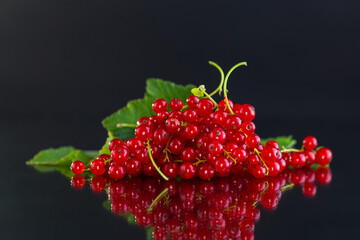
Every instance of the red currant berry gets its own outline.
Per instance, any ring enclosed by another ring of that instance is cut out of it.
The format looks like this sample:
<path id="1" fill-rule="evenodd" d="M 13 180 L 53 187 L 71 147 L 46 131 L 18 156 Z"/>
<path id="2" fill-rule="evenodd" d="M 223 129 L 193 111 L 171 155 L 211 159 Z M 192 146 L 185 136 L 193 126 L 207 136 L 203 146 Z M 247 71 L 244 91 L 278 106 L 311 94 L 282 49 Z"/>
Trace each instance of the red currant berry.
<path id="1" fill-rule="evenodd" d="M 166 111 L 168 106 L 167 102 L 163 99 L 157 99 L 157 101 L 156 99 L 152 105 L 152 108 L 155 113 L 160 113 Z"/>
<path id="2" fill-rule="evenodd" d="M 206 98 L 203 98 L 198 102 L 197 107 L 197 111 L 199 115 L 204 117 L 210 115 L 213 111 L 214 105 L 212 101 Z"/>
<path id="3" fill-rule="evenodd" d="M 225 99 L 224 99 L 220 101 L 218 105 L 219 110 L 225 112 L 230 112 L 229 110 Z M 228 99 L 228 102 L 231 109 L 233 109 L 234 104 L 233 103 L 232 101 Z"/>
<path id="4" fill-rule="evenodd" d="M 228 140 L 235 143 L 239 146 L 244 144 L 245 142 L 245 138 L 246 140 L 245 134 L 239 131 L 228 131 L 228 135 L 227 133 Z"/>
<path id="5" fill-rule="evenodd" d="M 181 99 L 177 98 L 173 98 L 170 102 L 170 108 L 175 111 L 180 111 L 183 107 L 183 103 Z"/>
<path id="6" fill-rule="evenodd" d="M 124 167 L 121 165 L 116 163 L 112 163 L 114 164 L 111 164 L 108 171 L 109 175 L 112 179 L 121 179 L 125 176 L 126 172 Z"/>
<path id="7" fill-rule="evenodd" d="M 142 170 L 142 166 L 141 162 L 133 158 L 132 158 L 127 161 L 125 167 L 126 165 L 126 171 L 129 175 L 133 176 L 137 176 L 141 174 Z"/>
<path id="8" fill-rule="evenodd" d="M 167 130 L 162 127 L 154 130 L 153 133 L 152 140 L 153 140 L 155 144 L 161 145 L 165 145 L 168 141 L 170 138 L 170 134 Z"/>
<path id="9" fill-rule="evenodd" d="M 290 165 L 295 168 L 301 168 L 305 165 L 306 161 L 305 156 L 303 153 L 297 152 L 293 152 L 295 153 L 292 153 L 290 161 Z"/>
<path id="10" fill-rule="evenodd" d="M 275 161 L 276 162 L 267 163 L 267 166 L 269 170 L 268 175 L 269 176 L 273 177 L 277 176 L 280 172 L 281 170 L 280 165 L 279 163 Z"/>
<path id="11" fill-rule="evenodd" d="M 216 158 L 215 165 L 215 169 L 221 174 L 225 174 L 229 172 L 230 172 L 230 164 L 229 160 L 225 157 L 221 156 L 221 157 Z"/>
<path id="12" fill-rule="evenodd" d="M 268 146 L 264 148 L 261 154 L 262 157 L 265 162 L 274 162 L 279 159 L 281 158 L 281 152 L 277 149 L 273 147 L 269 146 Z"/>
<path id="13" fill-rule="evenodd" d="M 201 164 L 198 168 L 198 175 L 200 179 L 205 180 L 212 178 L 215 174 L 215 168 L 211 165 L 208 163 L 203 163 L 205 164 Z"/>
<path id="14" fill-rule="evenodd" d="M 235 131 L 240 129 L 241 125 L 242 122 L 240 118 L 236 116 L 231 116 L 227 118 L 225 126 L 226 126 L 227 130 L 235 130 Z"/>
<path id="15" fill-rule="evenodd" d="M 246 150 L 244 150 L 240 148 L 236 148 L 232 153 L 232 157 L 238 162 L 243 162 L 245 161 L 247 157 L 247 153 Z"/>
<path id="16" fill-rule="evenodd" d="M 151 129 L 153 128 L 153 124 L 149 117 L 145 116 L 141 117 L 137 122 L 137 126 L 142 126 L 142 125 L 150 127 Z"/>
<path id="17" fill-rule="evenodd" d="M 127 140 L 126 144 L 130 150 L 130 152 L 133 152 L 140 147 L 144 146 L 143 140 L 142 142 L 140 139 L 136 138 L 132 138 L 128 140 Z"/>
<path id="18" fill-rule="evenodd" d="M 168 131 L 174 133 L 172 132 L 177 132 L 179 129 L 181 125 L 181 121 L 179 119 L 175 118 L 168 118 L 165 123 L 166 128 Z"/>
<path id="19" fill-rule="evenodd" d="M 192 95 L 188 97 L 186 101 L 188 106 L 188 107 L 193 109 L 196 108 L 199 101 L 199 98 L 193 95 Z"/>
<path id="20" fill-rule="evenodd" d="M 184 162 L 194 162 L 196 158 L 196 154 L 194 148 L 190 147 L 187 147 L 183 149 L 181 153 L 181 160 Z"/>
<path id="21" fill-rule="evenodd" d="M 332 153 L 330 149 L 323 147 L 316 151 L 315 158 L 315 162 L 319 164 L 320 165 L 326 165 L 330 163 L 332 159 Z"/>
<path id="22" fill-rule="evenodd" d="M 173 154 L 176 155 L 180 155 L 182 150 L 184 146 L 185 145 L 183 140 L 182 140 L 178 137 L 173 137 L 170 141 L 168 147 L 169 151 Z"/>
<path id="23" fill-rule="evenodd" d="M 217 124 L 221 126 L 225 126 L 227 120 L 228 114 L 228 113 L 221 111 L 216 111 L 213 116 L 213 121 Z"/>
<path id="24" fill-rule="evenodd" d="M 126 161 L 129 157 L 129 151 L 128 147 L 124 145 L 119 145 L 121 146 L 118 146 L 111 151 L 111 156 L 113 161 L 117 163 L 122 164 L 126 162 Z"/>
<path id="25" fill-rule="evenodd" d="M 226 133 L 223 129 L 218 127 L 219 128 L 214 128 L 214 129 L 210 131 L 209 136 L 209 140 L 212 141 L 217 141 L 221 143 L 224 143 L 226 139 Z"/>
<path id="26" fill-rule="evenodd" d="M 254 107 L 248 104 L 243 104 L 239 110 L 238 114 L 242 121 L 252 121 L 255 117 L 255 111 Z"/>
<path id="27" fill-rule="evenodd" d="M 139 139 L 145 141 L 150 138 L 151 138 L 152 134 L 152 129 L 150 127 L 143 125 L 139 126 L 135 129 L 135 136 Z"/>
<path id="28" fill-rule="evenodd" d="M 109 150 L 112 151 L 115 147 L 119 145 L 123 145 L 124 143 L 123 141 L 117 138 L 112 139 L 109 143 Z"/>
<path id="29" fill-rule="evenodd" d="M 190 179 L 194 177 L 195 177 L 196 173 L 196 168 L 192 163 L 186 162 L 182 164 L 181 164 L 179 168 L 178 169 L 178 175 L 183 179 Z"/>
<path id="30" fill-rule="evenodd" d="M 190 123 L 195 123 L 198 119 L 197 113 L 196 110 L 189 108 L 191 109 L 186 109 L 183 114 L 183 120 Z"/>
<path id="31" fill-rule="evenodd" d="M 189 124 L 185 127 L 183 133 L 182 131 L 182 136 L 186 139 L 195 139 L 195 138 L 199 133 L 199 127 L 198 129 L 197 125 L 191 123 Z"/>
<path id="32" fill-rule="evenodd" d="M 208 150 L 209 154 L 213 155 L 214 156 L 218 156 L 222 154 L 223 152 L 223 147 L 221 143 L 217 141 L 212 141 L 208 146 Z"/>
<path id="33" fill-rule="evenodd" d="M 315 137 L 311 136 L 306 136 L 308 137 L 305 137 L 303 141 L 303 145 L 306 150 L 314 150 L 317 146 L 318 142 L 317 144 L 317 139 Z"/>
<path id="34" fill-rule="evenodd" d="M 90 167 L 91 172 L 95 175 L 100 175 L 104 174 L 106 170 L 104 165 L 104 161 L 99 159 L 96 159 L 91 162 Z"/>
<path id="35" fill-rule="evenodd" d="M 261 144 L 261 138 L 256 134 L 250 134 L 246 139 L 246 144 L 250 149 L 254 149 L 255 148 Z"/>
<path id="36" fill-rule="evenodd" d="M 265 143 L 265 147 L 272 147 L 278 149 L 279 149 L 279 144 L 277 142 L 273 140 L 270 140 Z"/>
<path id="37" fill-rule="evenodd" d="M 256 165 L 252 170 L 252 173 L 254 177 L 259 178 L 264 178 L 266 174 L 266 168 L 264 166 L 260 165 Z"/>
<path id="38" fill-rule="evenodd" d="M 244 121 L 241 125 L 241 131 L 244 133 L 248 135 L 254 133 L 256 128 L 255 124 L 251 121 Z"/>
<path id="39" fill-rule="evenodd" d="M 74 174 L 82 174 L 84 172 L 85 168 L 85 164 L 82 162 L 78 160 L 74 161 L 71 165 L 71 169 Z"/>
<path id="40" fill-rule="evenodd" d="M 306 150 L 302 153 L 304 153 L 306 161 L 305 166 L 311 166 L 315 161 L 315 153 L 310 150 Z"/>
<path id="41" fill-rule="evenodd" d="M 171 178 L 175 178 L 177 176 L 178 172 L 178 164 L 174 162 L 168 162 L 164 163 L 161 167 L 161 170 L 167 177 L 171 179 Z"/>

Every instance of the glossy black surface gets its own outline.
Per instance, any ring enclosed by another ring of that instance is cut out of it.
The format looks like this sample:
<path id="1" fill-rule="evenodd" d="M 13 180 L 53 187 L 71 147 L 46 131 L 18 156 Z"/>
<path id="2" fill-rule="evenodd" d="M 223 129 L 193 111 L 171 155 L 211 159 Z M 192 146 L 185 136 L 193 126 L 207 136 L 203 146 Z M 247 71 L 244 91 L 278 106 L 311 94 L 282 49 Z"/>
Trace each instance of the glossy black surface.
<path id="1" fill-rule="evenodd" d="M 2 239 L 98 239 L 102 238 L 129 239 L 145 239 L 145 232 L 127 224 L 124 220 L 109 213 L 101 205 L 106 198 L 104 194 L 96 195 L 87 187 L 83 192 L 71 189 L 68 179 L 56 173 L 42 174 L 23 164 L 41 149 L 65 145 L 72 145 L 82 149 L 97 149 L 105 142 L 106 132 L 99 122 L 131 99 L 142 97 L 146 77 L 160 77 L 180 83 L 206 84 L 209 89 L 216 88 L 219 74 L 206 63 L 213 59 L 226 69 L 239 61 L 248 60 L 249 66 L 234 73 L 229 83 L 230 97 L 236 102 L 253 104 L 258 114 L 255 120 L 258 132 L 262 137 L 291 134 L 298 140 L 310 134 L 316 136 L 321 144 L 332 149 L 334 156 L 332 165 L 333 179 L 330 186 L 319 188 L 316 199 L 305 199 L 299 189 L 286 193 L 275 212 L 262 212 L 261 220 L 256 226 L 255 239 L 359 239 L 359 165 L 358 157 L 359 115 L 359 74 L 358 65 L 359 47 L 358 18 L 359 2 L 318 1 L 306 3 L 257 1 L 249 2 L 230 1 L 224 4 L 219 1 L 183 2 L 112 1 L 105 3 L 94 1 L 75 2 L 71 1 L 21 1 L 13 0 L 0 2 L 0 148 L 1 152 L 0 183 L 0 230 Z"/>

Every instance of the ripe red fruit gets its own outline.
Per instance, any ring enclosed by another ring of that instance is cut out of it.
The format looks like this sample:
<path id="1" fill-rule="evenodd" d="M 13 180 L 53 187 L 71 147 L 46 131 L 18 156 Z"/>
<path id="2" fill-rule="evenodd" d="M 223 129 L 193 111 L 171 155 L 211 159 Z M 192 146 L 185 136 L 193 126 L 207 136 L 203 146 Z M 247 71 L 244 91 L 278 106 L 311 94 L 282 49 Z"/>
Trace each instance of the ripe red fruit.
<path id="1" fill-rule="evenodd" d="M 117 163 L 122 164 L 126 162 L 129 157 L 129 151 L 128 147 L 124 145 L 122 145 L 115 147 L 111 152 L 111 156 L 113 161 Z"/>
<path id="2" fill-rule="evenodd" d="M 195 123 L 198 119 L 198 118 L 196 110 L 189 108 L 191 109 L 186 109 L 183 113 L 183 120 L 190 123 Z"/>
<path id="3" fill-rule="evenodd" d="M 269 146 L 267 146 L 262 150 L 261 155 L 262 157 L 265 162 L 274 162 L 279 159 L 281 158 L 281 152 L 277 149 L 273 147 Z"/>
<path id="4" fill-rule="evenodd" d="M 251 170 L 254 177 L 259 178 L 264 178 L 266 174 L 266 168 L 264 166 L 260 165 L 257 165 Z"/>
<path id="5" fill-rule="evenodd" d="M 124 144 L 125 143 L 121 140 L 117 138 L 112 139 L 109 143 L 109 147 L 108 145 L 110 151 L 112 151 L 116 146 Z"/>
<path id="6" fill-rule="evenodd" d="M 330 163 L 332 159 L 332 153 L 330 149 L 323 147 L 316 151 L 315 158 L 315 162 L 319 164 L 320 165 L 326 165 Z"/>
<path id="7" fill-rule="evenodd" d="M 254 107 L 248 104 L 243 104 L 239 110 L 237 114 L 238 114 L 242 121 L 252 121 L 255 117 L 255 111 Z"/>
<path id="8" fill-rule="evenodd" d="M 114 164 L 111 164 L 108 171 L 109 175 L 112 179 L 121 179 L 125 176 L 126 172 L 124 167 L 121 165 L 117 163 L 112 163 Z"/>
<path id="9" fill-rule="evenodd" d="M 141 162 L 133 158 L 132 158 L 127 161 L 125 167 L 126 165 L 126 171 L 129 175 L 133 176 L 137 176 L 141 174 L 142 172 L 142 166 Z"/>
<path id="10" fill-rule="evenodd" d="M 173 98 L 170 102 L 170 108 L 175 111 L 180 111 L 183 107 L 183 103 L 181 99 L 177 98 Z"/>
<path id="11" fill-rule="evenodd" d="M 229 110 L 225 99 L 221 100 L 218 104 L 219 111 L 227 112 L 231 112 Z M 228 102 L 231 109 L 233 109 L 233 107 L 234 105 L 232 101 L 228 99 Z"/>
<path id="12" fill-rule="evenodd" d="M 196 108 L 199 115 L 205 117 L 209 115 L 213 112 L 214 105 L 212 101 L 206 98 L 202 98 L 198 103 Z"/>
<path id="13" fill-rule="evenodd" d="M 306 150 L 302 153 L 304 153 L 306 161 L 305 166 L 311 166 L 315 161 L 315 153 L 310 150 Z"/>
<path id="14" fill-rule="evenodd" d="M 193 109 L 196 108 L 199 101 L 199 98 L 193 95 L 192 95 L 188 97 L 186 101 L 188 106 L 188 107 Z"/>
<path id="15" fill-rule="evenodd" d="M 137 126 L 141 126 L 144 125 L 150 127 L 151 129 L 153 128 L 153 124 L 149 117 L 145 116 L 141 117 L 137 122 Z"/>
<path id="16" fill-rule="evenodd" d="M 91 172 L 95 175 L 100 175 L 104 174 L 106 169 L 105 170 L 104 161 L 99 159 L 96 159 L 91 162 L 90 167 Z"/>
<path id="17" fill-rule="evenodd" d="M 223 147 L 221 143 L 217 141 L 212 141 L 208 146 L 208 153 L 214 156 L 218 156 L 223 153 Z"/>
<path id="18" fill-rule="evenodd" d="M 169 132 L 174 133 L 172 132 L 177 132 L 181 125 L 181 121 L 177 118 L 171 117 L 172 118 L 168 118 L 165 123 L 166 128 Z"/>
<path id="19" fill-rule="evenodd" d="M 178 169 L 178 175 L 183 179 L 190 179 L 194 177 L 195 177 L 196 173 L 196 168 L 192 163 L 186 162 L 184 163 L 182 163 Z"/>
<path id="20" fill-rule="evenodd" d="M 183 149 L 181 153 L 181 160 L 184 162 L 194 162 L 196 158 L 196 154 L 194 148 L 190 147 L 187 147 Z"/>
<path id="21" fill-rule="evenodd" d="M 246 160 L 247 156 L 247 151 L 243 149 L 239 148 L 236 148 L 232 153 L 232 157 L 238 162 L 242 162 Z"/>
<path id="22" fill-rule="evenodd" d="M 215 168 L 211 165 L 208 163 L 204 163 L 199 166 L 197 172 L 198 170 L 198 175 L 202 180 L 206 180 L 212 178 L 215 174 Z"/>
<path id="23" fill-rule="evenodd" d="M 152 105 L 152 108 L 155 113 L 160 113 L 166 111 L 168 106 L 167 102 L 163 99 L 158 99 L 154 101 Z"/>
<path id="24" fill-rule="evenodd" d="M 74 161 L 71 165 L 71 169 L 74 174 L 82 174 L 84 172 L 85 168 L 85 164 L 82 162 L 78 160 Z"/>
<path id="25" fill-rule="evenodd" d="M 295 152 L 291 154 L 290 163 L 291 166 L 295 168 L 301 168 L 305 165 L 306 161 L 305 155 L 303 153 L 299 152 Z"/>
<path id="26" fill-rule="evenodd" d="M 210 141 L 217 141 L 221 143 L 224 143 L 227 137 L 226 133 L 222 128 L 218 127 L 213 129 L 212 129 L 209 134 L 208 137 Z"/>
<path id="27" fill-rule="evenodd" d="M 182 136 L 186 139 L 195 139 L 195 137 L 199 134 L 199 130 L 197 126 L 197 125 L 191 123 L 187 125 L 184 129 L 182 133 Z"/>
<path id="28" fill-rule="evenodd" d="M 167 177 L 171 179 L 171 178 L 175 178 L 177 176 L 178 172 L 178 164 L 174 162 L 166 162 L 161 166 L 161 170 Z"/>
<path id="29" fill-rule="evenodd" d="M 145 125 L 140 125 L 142 126 L 138 126 L 135 130 L 135 136 L 139 139 L 145 141 L 150 138 L 151 138 L 152 134 L 152 129 L 149 127 Z"/>
<path id="30" fill-rule="evenodd" d="M 278 149 L 279 149 L 279 145 L 276 141 L 272 140 L 270 140 L 265 143 L 265 147 L 269 147 L 267 146 L 272 147 Z"/>
<path id="31" fill-rule="evenodd" d="M 317 146 L 317 139 L 315 137 L 311 136 L 306 136 L 308 137 L 305 137 L 303 141 L 303 145 L 306 150 L 314 150 Z"/>
<path id="32" fill-rule="evenodd" d="M 221 174 L 225 174 L 229 172 L 230 172 L 230 165 L 229 160 L 225 157 L 221 156 L 221 157 L 216 158 L 215 163 L 215 169 Z"/>
<path id="33" fill-rule="evenodd" d="M 241 131 L 244 133 L 248 135 L 254 133 L 256 128 L 255 124 L 251 121 L 244 121 L 241 125 Z"/>
<path id="34" fill-rule="evenodd" d="M 153 132 L 152 140 L 153 140 L 155 144 L 161 145 L 165 145 L 168 141 L 170 138 L 170 134 L 165 128 L 161 127 L 156 129 Z"/>
<path id="35" fill-rule="evenodd" d="M 260 145 L 261 143 L 261 138 L 256 134 L 250 134 L 246 139 L 246 144 L 249 148 L 253 149 Z"/>
<path id="36" fill-rule="evenodd" d="M 242 121 L 241 120 L 239 117 L 235 116 L 231 116 L 227 118 L 226 123 L 225 125 L 228 130 L 239 130 L 241 126 Z"/>

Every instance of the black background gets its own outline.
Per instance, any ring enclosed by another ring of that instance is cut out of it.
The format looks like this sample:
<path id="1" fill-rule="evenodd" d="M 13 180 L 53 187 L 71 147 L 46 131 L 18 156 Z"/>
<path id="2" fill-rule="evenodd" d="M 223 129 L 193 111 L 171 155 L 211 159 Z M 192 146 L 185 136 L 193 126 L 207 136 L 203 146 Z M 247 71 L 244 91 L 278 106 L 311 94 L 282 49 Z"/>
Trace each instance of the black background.
<path id="1" fill-rule="evenodd" d="M 143 97 L 146 77 L 157 77 L 180 83 L 206 84 L 208 89 L 216 88 L 219 79 L 218 72 L 206 62 L 212 60 L 218 63 L 226 70 L 239 61 L 248 61 L 248 67 L 242 67 L 233 73 L 229 82 L 230 96 L 234 102 L 253 104 L 256 108 L 257 132 L 263 137 L 292 134 L 299 140 L 310 134 L 317 136 L 320 144 L 330 147 L 334 154 L 332 169 L 334 176 L 330 186 L 318 188 L 318 197 L 312 200 L 304 199 L 299 188 L 286 193 L 276 212 L 264 212 L 260 221 L 256 226 L 256 239 L 358 239 L 359 211 L 358 199 L 360 195 L 358 184 L 359 158 L 356 150 L 360 119 L 359 112 L 359 57 L 360 51 L 359 18 L 360 4 L 356 1 L 123 1 L 95 1 L 1 0 L 0 5 L 0 164 L 0 232 L 3 239 L 96 239 L 105 238 L 144 239 L 144 232 L 127 225 L 125 221 L 106 212 L 101 205 L 106 196 L 93 194 L 89 189 L 79 192 L 70 188 L 68 180 L 56 173 L 40 174 L 23 163 L 41 149 L 71 144 L 82 149 L 98 149 L 104 142 L 106 134 L 100 123 L 103 118 L 123 106 L 130 100 Z"/>

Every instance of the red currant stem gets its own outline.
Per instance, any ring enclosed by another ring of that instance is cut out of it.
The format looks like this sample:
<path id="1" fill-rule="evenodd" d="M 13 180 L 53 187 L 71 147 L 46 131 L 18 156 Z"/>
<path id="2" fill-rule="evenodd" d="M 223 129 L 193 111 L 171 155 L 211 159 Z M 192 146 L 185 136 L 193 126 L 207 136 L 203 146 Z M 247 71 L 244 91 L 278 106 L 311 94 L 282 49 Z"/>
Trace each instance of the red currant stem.
<path id="1" fill-rule="evenodd" d="M 86 171 L 90 171 L 90 168 L 86 168 L 85 167 L 84 172 Z"/>
<path id="2" fill-rule="evenodd" d="M 122 123 L 118 123 L 116 126 L 116 127 L 121 128 L 126 127 L 131 128 L 135 128 L 138 126 L 135 124 Z"/>
<path id="3" fill-rule="evenodd" d="M 295 186 L 293 185 L 295 184 L 291 183 L 286 185 L 282 187 L 281 186 L 281 191 L 284 192 L 288 190 L 289 190 Z"/>
<path id="4" fill-rule="evenodd" d="M 151 204 L 148 209 L 148 212 L 151 212 L 152 211 L 154 206 L 160 201 L 163 196 L 167 193 L 169 189 L 167 188 L 165 188 L 154 200 Z"/>
<path id="5" fill-rule="evenodd" d="M 301 149 L 295 149 L 293 148 L 287 149 L 283 147 L 284 149 L 280 151 L 283 153 L 299 152 L 303 152 L 303 150 Z"/>
<path id="6" fill-rule="evenodd" d="M 147 144 L 148 153 L 151 161 L 153 165 L 160 175 L 167 181 L 169 180 L 160 170 L 156 164 L 152 156 L 151 150 L 152 151 L 150 144 L 150 139 L 148 139 Z"/>
<path id="7" fill-rule="evenodd" d="M 182 106 L 184 107 L 180 110 L 182 111 L 186 109 L 187 107 L 188 109 L 188 105 L 184 105 L 186 106 Z"/>
<path id="8" fill-rule="evenodd" d="M 255 147 L 254 152 L 256 152 L 259 157 L 260 160 L 266 169 L 266 174 L 265 175 L 267 176 L 269 172 L 269 168 L 267 166 L 265 162 L 262 158 L 259 151 L 258 151 Z"/>
<path id="9" fill-rule="evenodd" d="M 207 162 L 207 160 L 205 159 L 203 160 L 196 158 L 197 160 L 198 161 L 192 164 L 195 165 L 197 167 L 199 164 Z"/>
<path id="10" fill-rule="evenodd" d="M 181 162 L 182 163 L 184 161 L 180 160 L 174 160 L 174 162 Z"/>
<path id="11" fill-rule="evenodd" d="M 211 96 L 204 91 L 203 90 L 204 95 L 213 102 L 214 106 L 214 108 L 216 108 L 218 104 L 217 103 Z"/>
<path id="12" fill-rule="evenodd" d="M 218 92 L 219 92 L 219 95 L 221 95 L 223 83 L 224 81 L 224 73 L 220 66 L 214 62 L 210 61 L 209 60 L 209 64 L 217 68 L 220 73 L 221 77 L 221 80 L 219 85 L 217 89 L 216 89 L 210 94 L 208 95 L 212 96 Z"/>
<path id="13" fill-rule="evenodd" d="M 223 150 L 223 151 L 227 157 L 233 160 L 236 165 L 236 160 L 229 154 L 231 153 L 225 150 Z"/>
<path id="14" fill-rule="evenodd" d="M 241 62 L 237 64 L 230 69 L 226 75 L 224 82 L 223 88 L 225 101 L 226 101 L 226 104 L 231 114 L 234 115 L 234 113 L 230 107 L 227 96 L 227 92 L 228 92 L 227 88 L 227 84 L 229 77 L 233 70 L 234 70 L 239 67 L 245 65 L 243 66 L 247 66 L 247 63 L 245 62 Z"/>

